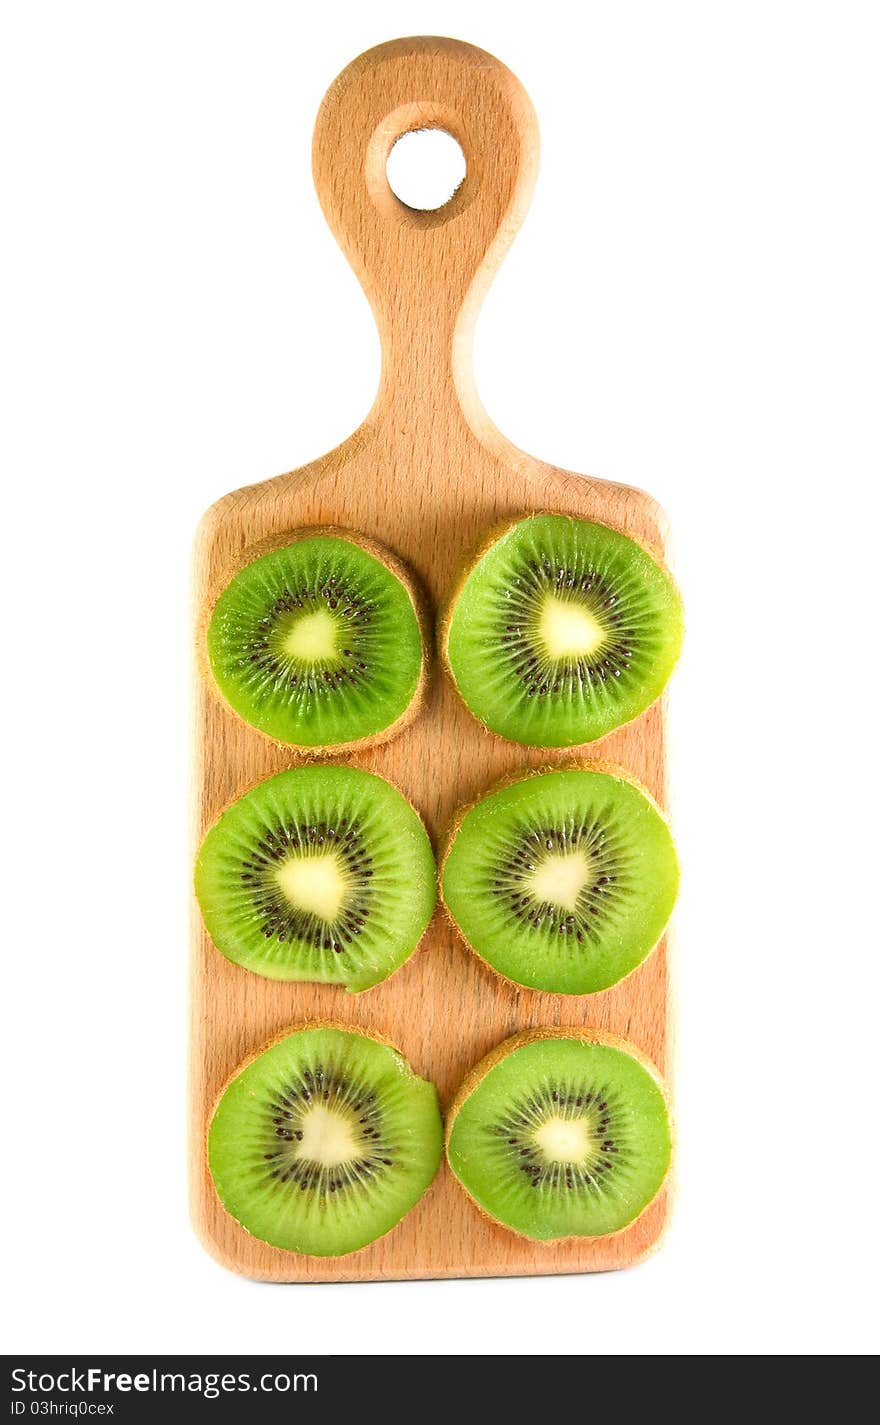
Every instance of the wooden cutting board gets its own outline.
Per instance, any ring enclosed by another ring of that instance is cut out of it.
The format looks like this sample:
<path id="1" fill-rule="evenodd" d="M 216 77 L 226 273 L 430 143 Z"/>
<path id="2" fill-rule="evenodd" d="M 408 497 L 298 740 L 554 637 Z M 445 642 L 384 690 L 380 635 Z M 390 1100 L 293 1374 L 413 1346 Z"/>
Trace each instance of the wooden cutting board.
<path id="1" fill-rule="evenodd" d="M 261 779 L 298 763 L 299 755 L 252 730 L 229 709 L 212 685 L 205 652 L 205 628 L 215 598 L 244 562 L 249 547 L 304 526 L 339 524 L 386 542 L 420 575 L 436 611 L 461 560 L 493 523 L 530 513 L 550 510 L 605 522 L 664 557 L 664 519 L 653 499 L 638 490 L 572 474 L 525 455 L 496 431 L 479 403 L 471 372 L 471 334 L 482 295 L 526 212 L 538 163 L 538 134 L 533 108 L 516 78 L 489 53 L 449 39 L 414 38 L 384 44 L 356 59 L 331 86 L 319 111 L 314 138 L 314 178 L 326 218 L 368 293 L 382 337 L 382 378 L 375 405 L 362 427 L 329 455 L 295 472 L 229 493 L 207 512 L 198 531 L 196 555 L 195 843 L 227 804 Z M 389 1038 L 448 1103 L 468 1070 L 496 1043 L 525 1028 L 566 1025 L 597 1027 L 627 1036 L 666 1073 L 669 1058 L 666 944 L 618 987 L 587 997 L 563 997 L 515 988 L 496 978 L 466 949 L 439 909 L 416 955 L 388 982 L 358 997 L 339 987 L 269 981 L 230 963 L 212 946 L 194 906 L 192 972 L 192 1200 L 195 1225 L 206 1247 L 226 1266 L 249 1277 L 277 1281 L 323 1281 L 569 1273 L 621 1267 L 643 1257 L 657 1243 L 668 1214 L 668 1189 L 628 1229 L 611 1237 L 542 1246 L 517 1237 L 483 1217 L 443 1165 L 427 1195 L 389 1235 L 351 1256 L 321 1260 L 273 1248 L 248 1235 L 220 1206 L 207 1169 L 205 1138 L 210 1115 L 224 1082 L 240 1061 L 284 1029 L 327 1017 Z M 424 711 L 399 737 L 383 746 L 345 759 L 391 780 L 419 809 L 436 843 L 456 807 L 477 797 L 493 780 L 529 767 L 584 758 L 584 748 L 558 753 L 527 749 L 488 734 L 465 710 L 435 664 Z M 384 169 L 391 145 L 403 132 L 426 127 L 444 128 L 457 139 L 467 160 L 467 177 L 447 206 L 434 212 L 413 211 L 397 201 Z M 664 713 L 657 704 L 638 720 L 587 749 L 624 765 L 664 804 Z M 333 372 L 314 373 L 326 385 Z"/>

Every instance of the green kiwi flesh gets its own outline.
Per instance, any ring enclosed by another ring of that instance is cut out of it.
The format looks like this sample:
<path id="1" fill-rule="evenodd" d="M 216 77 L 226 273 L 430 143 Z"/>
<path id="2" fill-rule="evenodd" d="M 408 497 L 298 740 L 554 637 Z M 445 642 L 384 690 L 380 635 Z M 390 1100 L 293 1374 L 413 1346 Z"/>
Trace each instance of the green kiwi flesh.
<path id="1" fill-rule="evenodd" d="M 375 739 L 402 719 L 421 686 L 424 656 L 423 642 L 412 593 L 390 565 L 354 538 L 324 534 L 304 537 L 248 563 L 222 592 L 214 608 L 207 632 L 208 656 L 216 683 L 226 700 L 245 721 L 276 740 L 301 747 L 332 748 Z"/>
<path id="2" fill-rule="evenodd" d="M 442 1127 L 435 1086 L 417 1077 L 398 1051 L 376 1040 L 332 1026 L 306 1027 L 279 1040 L 239 1071 L 225 1089 L 213 1115 L 208 1136 L 209 1165 L 220 1200 L 228 1212 L 252 1235 L 281 1249 L 319 1256 L 333 1256 L 355 1251 L 391 1230 L 427 1190 L 436 1172 L 442 1152 Z"/>
<path id="3" fill-rule="evenodd" d="M 625 776 L 593 767 L 576 767 L 527 776 L 492 793 L 465 812 L 450 843 L 441 870 L 441 891 L 446 907 L 471 948 L 499 974 L 519 984 L 554 993 L 583 995 L 608 988 L 636 968 L 658 942 L 673 908 L 678 886 L 677 857 L 667 822 L 652 800 Z"/>
<path id="4" fill-rule="evenodd" d="M 432 915 L 436 899 L 436 867 L 429 839 L 417 814 L 399 791 L 381 777 L 350 766 L 320 764 L 289 769 L 260 783 L 227 808 L 205 836 L 196 863 L 195 886 L 206 927 L 216 947 L 232 961 L 266 978 L 340 984 L 355 992 L 367 989 L 387 978 L 414 950 Z"/>
<path id="5" fill-rule="evenodd" d="M 642 713 L 661 694 L 679 654 L 684 626 L 680 598 L 669 576 L 637 542 L 603 525 L 559 515 L 535 515 L 512 525 L 489 546 L 466 576 L 447 617 L 444 652 L 453 678 L 468 709 L 491 730 L 518 743 L 544 747 L 564 747 L 592 742 Z"/>
<path id="6" fill-rule="evenodd" d="M 450 1167 L 469 1194 L 489 1216 L 517 1233 L 539 1241 L 599 1236 L 619 1231 L 635 1220 L 660 1190 L 670 1165 L 672 1137 L 664 1093 L 651 1069 L 618 1045 L 581 1038 L 572 1030 L 572 1037 L 524 1037 L 486 1059 L 487 1071 L 477 1068 L 452 1112 L 447 1147 Z"/>

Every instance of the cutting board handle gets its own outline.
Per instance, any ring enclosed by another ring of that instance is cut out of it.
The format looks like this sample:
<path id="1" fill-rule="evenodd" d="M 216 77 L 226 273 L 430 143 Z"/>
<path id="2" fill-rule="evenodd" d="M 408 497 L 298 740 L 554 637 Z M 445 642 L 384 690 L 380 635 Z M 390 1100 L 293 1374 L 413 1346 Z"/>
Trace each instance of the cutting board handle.
<path id="1" fill-rule="evenodd" d="M 537 169 L 538 143 L 537 121 L 528 96 L 514 75 L 489 53 L 459 41 L 431 36 L 390 41 L 364 53 L 343 71 L 328 90 L 317 116 L 313 146 L 313 173 L 320 202 L 330 226 L 364 287 L 379 326 L 383 355 L 382 379 L 376 413 L 404 400 L 410 408 L 415 400 L 439 401 L 445 393 L 465 402 L 473 398 L 470 358 L 471 331 L 485 289 L 526 213 Z M 387 180 L 386 161 L 394 142 L 406 132 L 427 128 L 443 128 L 459 142 L 468 168 L 461 186 L 442 208 L 432 211 L 411 210 L 394 195 Z"/>

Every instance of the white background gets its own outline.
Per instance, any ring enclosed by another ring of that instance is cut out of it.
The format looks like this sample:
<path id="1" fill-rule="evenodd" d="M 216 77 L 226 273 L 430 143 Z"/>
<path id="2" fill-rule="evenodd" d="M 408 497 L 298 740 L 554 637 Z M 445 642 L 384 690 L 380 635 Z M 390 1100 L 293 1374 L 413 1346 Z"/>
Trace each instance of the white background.
<path id="1" fill-rule="evenodd" d="M 871 3 L 728 3 L 340 3 L 33 3 L 7 6 L 2 39 L 4 516 L 3 960 L 3 1263 L 9 1350 L 648 1353 L 863 1352 L 876 1346 L 877 684 L 878 15 Z M 475 349 L 481 394 L 496 423 L 521 446 L 561 465 L 648 487 L 669 510 L 690 620 L 686 656 L 673 686 L 674 814 L 686 874 L 677 920 L 679 1200 L 662 1254 L 631 1272 L 591 1278 L 275 1289 L 233 1278 L 207 1257 L 189 1230 L 185 1196 L 188 557 L 199 512 L 225 490 L 302 464 L 343 439 L 367 412 L 378 378 L 378 345 L 366 302 L 324 224 L 310 185 L 310 128 L 325 86 L 357 52 L 384 39 L 416 32 L 456 34 L 498 53 L 527 85 L 542 121 L 543 164 L 531 215 L 486 302 Z"/>

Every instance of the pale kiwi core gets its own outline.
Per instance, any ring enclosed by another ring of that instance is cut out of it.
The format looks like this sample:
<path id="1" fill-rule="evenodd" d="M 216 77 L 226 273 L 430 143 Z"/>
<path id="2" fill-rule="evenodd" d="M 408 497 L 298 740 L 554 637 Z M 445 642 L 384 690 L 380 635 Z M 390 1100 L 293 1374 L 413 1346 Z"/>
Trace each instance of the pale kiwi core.
<path id="1" fill-rule="evenodd" d="M 337 622 L 327 609 L 318 609 L 294 619 L 283 640 L 282 648 L 289 656 L 305 664 L 321 662 L 333 658 L 337 650 Z"/>
<path id="2" fill-rule="evenodd" d="M 545 1121 L 535 1134 L 535 1142 L 549 1162 L 564 1163 L 581 1163 L 586 1161 L 595 1145 L 587 1123 L 585 1119 L 564 1119 L 560 1117 L 552 1117 Z"/>
<path id="3" fill-rule="evenodd" d="M 592 885 L 594 876 L 591 858 L 579 849 L 565 853 L 558 853 L 545 856 L 526 880 L 525 884 L 537 901 L 558 905 L 572 912 L 576 910 L 580 893 Z"/>
<path id="4" fill-rule="evenodd" d="M 314 914 L 329 922 L 336 920 L 349 888 L 348 880 L 334 853 L 291 857 L 280 864 L 275 873 L 277 882 L 282 892 L 292 905 L 301 911 Z"/>
<path id="5" fill-rule="evenodd" d="M 547 654 L 553 660 L 587 657 L 595 653 L 606 640 L 606 630 L 588 607 L 580 602 L 562 599 L 553 594 L 547 594 L 543 600 L 539 622 L 540 637 Z"/>
<path id="6" fill-rule="evenodd" d="M 336 1167 L 356 1159 L 362 1151 L 364 1145 L 354 1130 L 354 1125 L 345 1117 L 318 1104 L 312 1107 L 302 1120 L 302 1140 L 298 1145 L 294 1157 L 309 1160 L 326 1167 Z"/>

